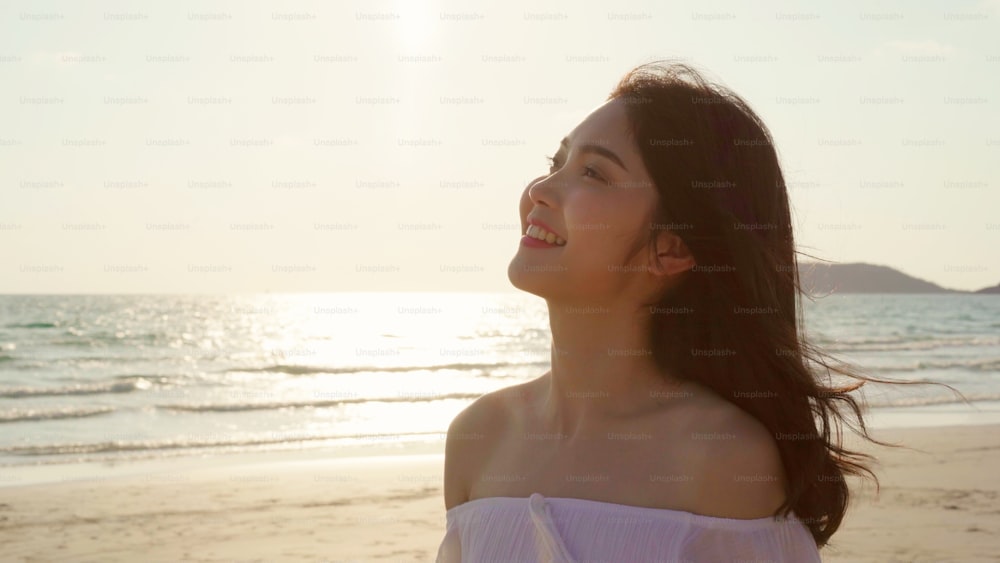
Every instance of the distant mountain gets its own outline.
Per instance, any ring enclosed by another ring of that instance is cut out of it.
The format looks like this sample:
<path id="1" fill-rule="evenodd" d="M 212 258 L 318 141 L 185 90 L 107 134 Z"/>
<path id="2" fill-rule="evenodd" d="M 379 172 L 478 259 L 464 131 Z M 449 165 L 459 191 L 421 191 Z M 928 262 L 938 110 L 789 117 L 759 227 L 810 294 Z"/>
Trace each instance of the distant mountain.
<path id="1" fill-rule="evenodd" d="M 801 262 L 799 267 L 801 287 L 815 294 L 844 293 L 973 293 L 968 291 L 949 289 L 930 282 L 913 277 L 887 266 L 863 263 L 831 264 L 820 262 Z M 1000 293 L 1000 284 L 996 287 L 980 290 L 975 293 Z"/>
<path id="2" fill-rule="evenodd" d="M 996 285 L 998 286 L 988 287 L 975 291 L 974 293 L 979 294 L 1000 294 L 1000 284 Z"/>

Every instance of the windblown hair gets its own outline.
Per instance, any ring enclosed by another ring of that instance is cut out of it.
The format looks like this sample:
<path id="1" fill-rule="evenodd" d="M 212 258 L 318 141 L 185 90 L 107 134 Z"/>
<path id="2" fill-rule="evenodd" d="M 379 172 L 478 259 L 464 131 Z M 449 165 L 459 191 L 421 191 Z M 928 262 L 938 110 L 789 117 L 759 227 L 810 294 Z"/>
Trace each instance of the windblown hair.
<path id="1" fill-rule="evenodd" d="M 868 382 L 918 384 L 910 381 L 886 380 L 867 376 L 848 364 L 830 365 L 827 355 L 810 343 L 803 331 L 800 282 L 787 189 L 769 130 L 743 99 L 725 87 L 708 82 L 697 70 L 681 62 L 657 61 L 638 66 L 625 75 L 607 98 L 624 100 L 631 132 L 659 197 L 650 219 L 649 240 L 638 240 L 635 251 L 649 244 L 655 253 L 658 231 L 666 230 L 679 236 L 698 263 L 671 290 L 665 290 L 650 307 L 652 321 L 649 345 L 658 366 L 675 377 L 695 380 L 758 419 L 774 435 L 788 480 L 785 502 L 773 516 L 792 512 L 808 526 L 818 546 L 824 546 L 842 523 L 850 498 L 846 475 L 877 477 L 868 465 L 875 457 L 842 447 L 842 423 L 859 432 L 848 413 L 854 416 L 865 439 L 884 446 L 900 447 L 870 437 L 858 401 L 849 394 Z M 842 376 L 838 385 L 830 371 Z"/>

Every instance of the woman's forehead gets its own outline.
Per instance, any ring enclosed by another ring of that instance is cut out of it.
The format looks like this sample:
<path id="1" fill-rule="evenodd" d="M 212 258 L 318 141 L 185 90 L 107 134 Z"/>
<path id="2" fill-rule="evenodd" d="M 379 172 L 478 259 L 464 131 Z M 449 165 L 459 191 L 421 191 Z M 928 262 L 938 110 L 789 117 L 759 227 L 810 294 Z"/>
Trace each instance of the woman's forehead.
<path id="1" fill-rule="evenodd" d="M 563 139 L 560 150 L 570 150 L 576 147 L 599 146 L 613 153 L 630 174 L 640 177 L 646 176 L 642 159 L 634 140 L 629 119 L 625 110 L 625 103 L 619 99 L 612 99 L 593 110 L 586 118 Z"/>
<path id="2" fill-rule="evenodd" d="M 597 107 L 574 128 L 567 137 L 570 144 L 585 143 L 616 146 L 625 149 L 630 142 L 629 120 L 625 111 L 625 103 L 619 99 L 613 99 Z"/>

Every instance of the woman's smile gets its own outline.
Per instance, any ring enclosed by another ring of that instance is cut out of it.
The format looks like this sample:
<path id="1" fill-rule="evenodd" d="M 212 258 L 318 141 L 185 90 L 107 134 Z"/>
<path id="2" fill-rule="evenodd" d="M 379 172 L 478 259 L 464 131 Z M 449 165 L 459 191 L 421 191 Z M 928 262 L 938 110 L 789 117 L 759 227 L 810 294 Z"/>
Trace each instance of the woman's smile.
<path id="1" fill-rule="evenodd" d="M 521 239 L 521 245 L 533 248 L 550 248 L 548 249 L 559 248 L 566 245 L 564 241 L 562 245 L 547 242 L 547 241 L 536 238 L 530 234 L 525 234 Z M 532 231 L 532 227 L 529 227 L 529 233 Z"/>
<path id="2" fill-rule="evenodd" d="M 525 235 L 552 245 L 558 246 L 562 246 L 566 244 L 566 240 L 553 229 L 547 225 L 535 219 L 529 219 L 527 228 L 525 231 Z"/>

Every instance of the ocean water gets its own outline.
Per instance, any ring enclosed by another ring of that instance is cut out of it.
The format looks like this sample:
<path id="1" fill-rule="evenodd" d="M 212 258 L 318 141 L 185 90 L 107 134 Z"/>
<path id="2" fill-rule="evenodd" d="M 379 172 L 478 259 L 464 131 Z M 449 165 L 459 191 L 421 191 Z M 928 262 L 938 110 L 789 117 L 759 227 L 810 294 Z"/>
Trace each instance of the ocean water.
<path id="1" fill-rule="evenodd" d="M 441 442 L 449 422 L 464 406 L 483 393 L 537 377 L 548 369 L 550 337 L 544 301 L 529 294 L 372 293 L 368 294 L 276 294 L 209 296 L 140 295 L 0 296 L 0 467 L 286 449 L 345 448 L 375 444 L 392 449 Z M 879 377 L 948 383 L 983 405 L 1000 400 L 1000 297 L 965 295 L 833 295 L 804 303 L 807 333 L 837 359 L 850 362 Z M 916 409 L 962 402 L 952 391 L 936 386 L 867 386 L 859 392 L 874 410 Z"/>

